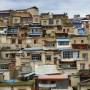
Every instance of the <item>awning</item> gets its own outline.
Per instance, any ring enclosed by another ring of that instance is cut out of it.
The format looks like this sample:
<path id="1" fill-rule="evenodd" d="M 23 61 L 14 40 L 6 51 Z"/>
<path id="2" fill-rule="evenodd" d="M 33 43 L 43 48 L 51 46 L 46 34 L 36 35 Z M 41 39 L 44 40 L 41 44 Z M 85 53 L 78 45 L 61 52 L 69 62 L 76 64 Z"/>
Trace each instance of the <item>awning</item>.
<path id="1" fill-rule="evenodd" d="M 56 41 L 70 41 L 70 39 L 56 39 Z"/>
<path id="2" fill-rule="evenodd" d="M 34 47 L 30 48 L 25 48 L 22 50 L 27 51 L 42 51 L 44 49 L 42 48 L 37 47 Z"/>
<path id="3" fill-rule="evenodd" d="M 69 48 L 58 48 L 59 51 L 77 51 L 77 50 Z"/>

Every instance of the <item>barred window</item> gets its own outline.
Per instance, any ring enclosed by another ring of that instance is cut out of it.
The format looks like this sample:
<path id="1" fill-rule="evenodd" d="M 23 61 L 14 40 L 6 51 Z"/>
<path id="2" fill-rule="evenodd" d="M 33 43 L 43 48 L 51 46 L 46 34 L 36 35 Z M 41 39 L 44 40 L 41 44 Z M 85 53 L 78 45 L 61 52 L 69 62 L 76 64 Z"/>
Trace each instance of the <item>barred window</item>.
<path id="1" fill-rule="evenodd" d="M 51 60 L 51 55 L 46 55 L 46 60 Z"/>
<path id="2" fill-rule="evenodd" d="M 8 64 L 0 64 L 0 69 L 9 69 L 9 68 Z"/>
<path id="3" fill-rule="evenodd" d="M 69 45 L 69 41 L 58 41 L 58 45 Z"/>
<path id="4" fill-rule="evenodd" d="M 32 60 L 41 60 L 41 55 L 37 54 L 32 54 Z"/>
<path id="5" fill-rule="evenodd" d="M 73 51 L 64 51 L 63 54 L 63 58 L 73 58 Z"/>

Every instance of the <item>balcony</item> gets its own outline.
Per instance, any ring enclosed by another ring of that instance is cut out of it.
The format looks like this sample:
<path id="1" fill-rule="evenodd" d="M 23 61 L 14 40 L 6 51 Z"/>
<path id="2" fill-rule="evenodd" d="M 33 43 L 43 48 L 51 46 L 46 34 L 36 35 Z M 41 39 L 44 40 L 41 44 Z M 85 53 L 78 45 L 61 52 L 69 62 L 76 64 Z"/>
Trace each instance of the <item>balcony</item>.
<path id="1" fill-rule="evenodd" d="M 59 65 L 60 68 L 67 69 L 76 69 L 77 67 L 76 61 L 70 62 L 63 62 L 61 61 Z"/>
<path id="2" fill-rule="evenodd" d="M 13 28 L 14 29 L 9 29 L 7 30 L 7 34 L 18 34 L 18 30 Z"/>
<path id="3" fill-rule="evenodd" d="M 0 71 L 7 70 L 9 69 L 9 64 L 3 63 L 1 63 L 0 66 Z"/>
<path id="4" fill-rule="evenodd" d="M 17 34 L 17 32 L 9 31 L 7 31 L 7 34 Z"/>
<path id="5" fill-rule="evenodd" d="M 72 48 L 77 49 L 88 49 L 88 44 L 72 44 Z"/>
<path id="6" fill-rule="evenodd" d="M 80 58 L 74 59 L 77 61 L 88 61 L 88 58 L 86 57 L 84 58 Z"/>
<path id="7" fill-rule="evenodd" d="M 43 46 L 43 50 L 56 50 L 56 47 L 54 46 Z"/>
<path id="8" fill-rule="evenodd" d="M 68 65 L 66 66 L 60 66 L 60 68 L 67 69 L 77 69 L 77 66 L 72 66 Z"/>
<path id="9" fill-rule="evenodd" d="M 70 39 L 68 38 L 57 38 L 56 40 L 56 44 L 57 48 L 63 49 L 67 48 L 71 48 L 71 46 Z"/>
<path id="10" fill-rule="evenodd" d="M 81 61 L 86 61 L 87 63 L 88 59 L 89 58 L 62 58 L 61 61 L 68 62 Z"/>
<path id="11" fill-rule="evenodd" d="M 29 25 L 31 26 L 29 27 L 34 28 L 41 28 L 41 25 L 38 23 L 33 23 Z"/>
<path id="12" fill-rule="evenodd" d="M 30 36 L 41 36 L 42 34 L 42 32 L 28 32 L 27 34 Z"/>
<path id="13" fill-rule="evenodd" d="M 63 34 L 60 38 L 60 36 L 56 37 L 56 40 L 61 40 L 59 39 L 64 40 L 66 41 L 67 39 L 69 42 L 70 38 L 67 36 L 63 36 Z"/>
<path id="14" fill-rule="evenodd" d="M 44 88 L 55 88 L 56 86 L 56 84 L 41 84 L 40 82 L 39 87 Z"/>

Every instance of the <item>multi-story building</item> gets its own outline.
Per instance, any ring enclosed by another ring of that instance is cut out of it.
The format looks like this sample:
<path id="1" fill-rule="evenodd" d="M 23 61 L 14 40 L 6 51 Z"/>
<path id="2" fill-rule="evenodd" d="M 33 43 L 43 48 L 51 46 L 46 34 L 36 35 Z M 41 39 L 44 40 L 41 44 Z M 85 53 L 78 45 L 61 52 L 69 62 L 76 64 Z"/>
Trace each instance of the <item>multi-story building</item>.
<path id="1" fill-rule="evenodd" d="M 12 77 L 15 72 L 16 72 L 20 74 L 18 71 L 22 70 L 24 68 L 23 72 L 28 73 L 30 73 L 31 72 L 31 63 L 39 64 L 57 65 L 57 69 L 62 70 L 64 71 L 62 72 L 69 74 L 78 72 L 78 70 L 83 69 L 89 69 L 90 67 L 90 62 L 89 58 L 90 50 L 89 51 L 90 44 L 90 40 L 89 42 L 90 36 L 89 32 L 90 20 L 89 15 L 88 15 L 84 18 L 82 18 L 78 15 L 77 14 L 74 18 L 70 19 L 66 13 L 62 14 L 44 13 L 39 14 L 39 9 L 36 7 L 32 7 L 30 8 L 19 10 L 6 10 L 0 11 L 0 69 L 4 70 L 5 69 L 10 70 L 12 74 L 13 71 Z M 27 68 L 29 68 L 30 66 L 30 69 Z"/>

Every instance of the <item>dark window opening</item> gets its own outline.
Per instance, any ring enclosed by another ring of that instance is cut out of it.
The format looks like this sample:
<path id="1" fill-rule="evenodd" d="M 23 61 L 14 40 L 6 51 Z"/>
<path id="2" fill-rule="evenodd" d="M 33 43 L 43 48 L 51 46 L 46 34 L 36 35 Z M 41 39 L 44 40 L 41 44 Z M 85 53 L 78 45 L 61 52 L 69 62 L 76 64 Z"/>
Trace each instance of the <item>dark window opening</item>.
<path id="1" fill-rule="evenodd" d="M 81 39 L 81 43 L 84 43 L 83 39 L 82 41 Z"/>
<path id="2" fill-rule="evenodd" d="M 22 44 L 22 40 L 18 40 L 18 44 Z"/>
<path id="3" fill-rule="evenodd" d="M 15 38 L 14 40 L 13 38 L 11 41 L 12 44 L 15 44 L 16 42 Z"/>

